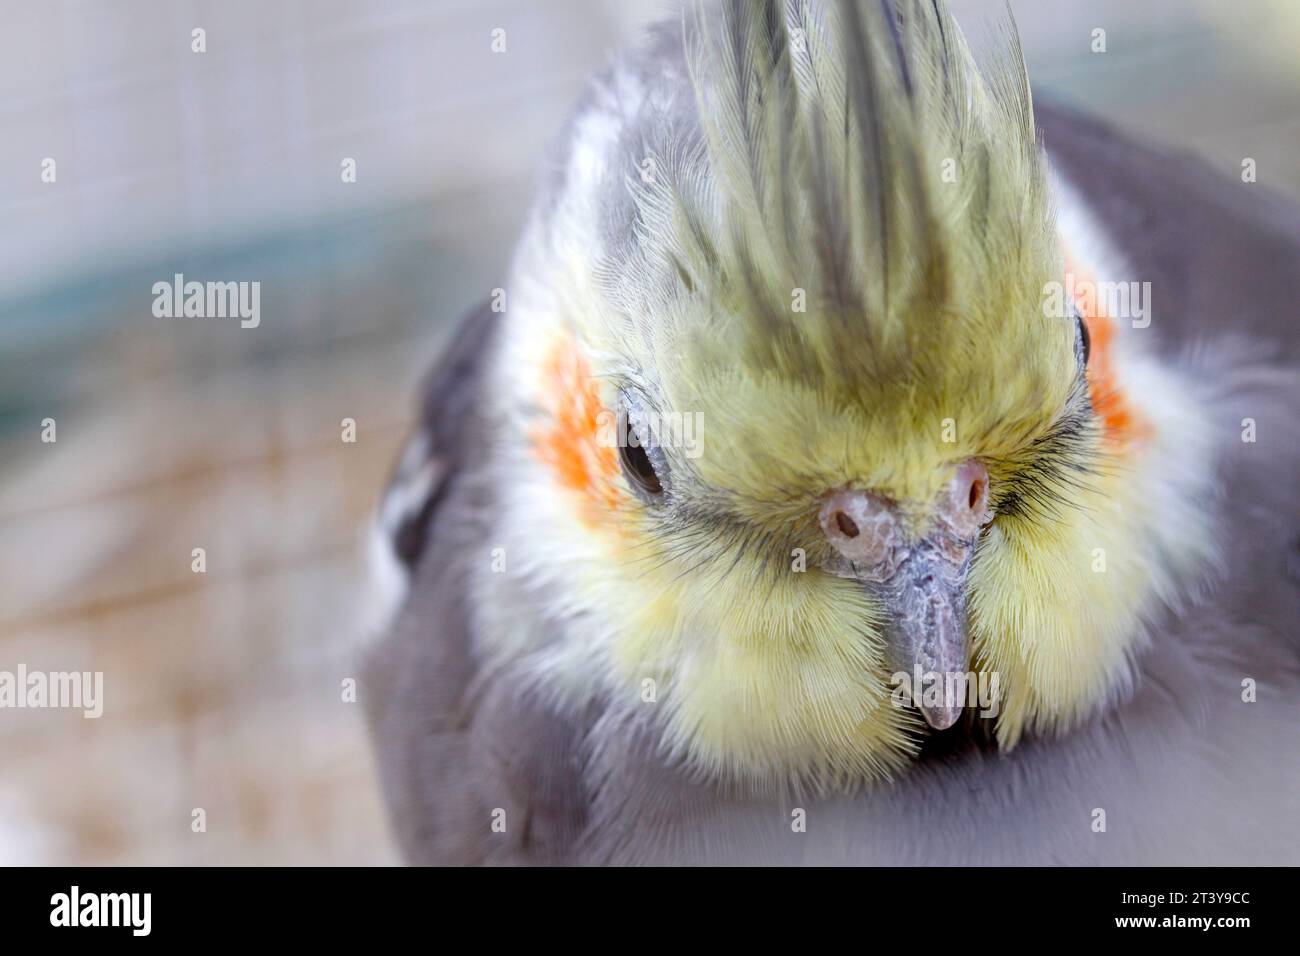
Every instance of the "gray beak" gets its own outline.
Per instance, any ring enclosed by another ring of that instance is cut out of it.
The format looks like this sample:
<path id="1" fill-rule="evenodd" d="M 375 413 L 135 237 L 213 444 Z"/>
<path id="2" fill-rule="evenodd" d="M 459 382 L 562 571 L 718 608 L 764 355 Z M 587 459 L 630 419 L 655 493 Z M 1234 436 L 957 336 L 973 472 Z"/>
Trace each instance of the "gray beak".
<path id="1" fill-rule="evenodd" d="M 875 589 L 893 617 L 887 631 L 892 666 L 898 671 L 920 676 L 920 686 L 913 682 L 913 695 L 925 720 L 933 729 L 944 730 L 957 722 L 964 704 L 964 675 L 970 670 L 966 622 L 965 593 L 970 551 L 960 565 L 954 565 L 926 539 L 913 549 L 891 580 Z"/>
<path id="2" fill-rule="evenodd" d="M 839 490 L 826 497 L 819 516 L 822 528 L 838 557 L 826 570 L 859 581 L 886 606 L 890 619 L 886 632 L 890 666 L 909 675 L 914 701 L 929 726 L 939 731 L 956 723 L 966 702 L 966 676 L 970 669 L 966 619 L 966 588 L 971 559 L 981 527 L 992 517 L 988 510 L 988 475 L 984 466 L 972 460 L 962 463 L 935 503 L 933 524 L 920 539 L 907 536 L 896 503 L 865 491 Z"/>

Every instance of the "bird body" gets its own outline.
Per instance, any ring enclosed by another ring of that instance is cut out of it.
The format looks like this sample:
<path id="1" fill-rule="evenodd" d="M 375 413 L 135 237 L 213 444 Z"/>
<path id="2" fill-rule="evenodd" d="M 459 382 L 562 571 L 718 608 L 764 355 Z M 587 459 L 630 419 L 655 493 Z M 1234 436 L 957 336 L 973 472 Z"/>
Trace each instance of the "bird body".
<path id="1" fill-rule="evenodd" d="M 368 655 L 366 701 L 398 841 L 412 862 L 787 863 L 1294 862 L 1297 852 L 1297 401 L 1295 313 L 1300 218 L 1074 115 L 1032 105 L 1014 37 L 982 72 L 940 3 L 728 4 L 693 9 L 599 79 L 571 122 L 564 152 L 516 251 L 505 310 L 469 316 L 427 384 L 421 420 L 381 511 L 380 563 L 395 582 L 392 621 Z M 899 694 L 899 675 L 960 674 L 993 696 Z"/>

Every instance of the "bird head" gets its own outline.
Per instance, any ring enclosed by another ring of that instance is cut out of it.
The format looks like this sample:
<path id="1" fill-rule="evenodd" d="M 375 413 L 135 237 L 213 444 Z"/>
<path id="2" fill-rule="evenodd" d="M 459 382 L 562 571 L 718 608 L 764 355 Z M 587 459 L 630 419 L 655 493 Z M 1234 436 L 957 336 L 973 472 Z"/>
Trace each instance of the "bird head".
<path id="1" fill-rule="evenodd" d="M 913 758 L 923 737 L 955 724 L 971 702 L 949 683 L 899 699 L 898 675 L 993 677 L 998 699 L 985 709 L 1004 748 L 1030 730 L 1063 731 L 1125 691 L 1148 616 L 1210 552 L 1199 477 L 1203 451 L 1176 376 L 1122 346 L 1115 321 L 1066 297 L 1045 309 L 1045 296 L 1079 267 L 1061 230 L 1013 26 L 988 64 L 979 67 L 941 2 L 825 3 L 798 1 L 696 7 L 599 82 L 569 127 L 567 153 L 516 254 L 496 379 L 494 470 L 501 493 L 492 531 L 511 556 L 507 572 L 482 583 L 484 654 L 526 669 L 559 706 L 602 705 L 613 719 L 643 724 L 669 755 L 712 774 L 838 787 L 889 774 Z M 521 625 L 503 589 L 524 595 L 538 614 Z"/>

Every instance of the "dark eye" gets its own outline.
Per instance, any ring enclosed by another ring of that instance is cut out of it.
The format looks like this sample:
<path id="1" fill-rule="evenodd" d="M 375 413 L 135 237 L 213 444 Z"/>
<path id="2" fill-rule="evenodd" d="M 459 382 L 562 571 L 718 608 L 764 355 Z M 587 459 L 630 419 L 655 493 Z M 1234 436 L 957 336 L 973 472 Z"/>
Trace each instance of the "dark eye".
<path id="1" fill-rule="evenodd" d="M 635 429 L 629 421 L 622 430 L 626 436 L 626 440 L 620 443 L 619 454 L 621 465 L 630 482 L 642 491 L 651 495 L 662 494 L 663 487 L 648 454 Z"/>
<path id="2" fill-rule="evenodd" d="M 1090 354 L 1090 336 L 1087 323 L 1080 314 L 1076 313 L 1076 320 L 1078 327 L 1078 332 L 1082 362 L 1082 366 L 1087 366 Z"/>

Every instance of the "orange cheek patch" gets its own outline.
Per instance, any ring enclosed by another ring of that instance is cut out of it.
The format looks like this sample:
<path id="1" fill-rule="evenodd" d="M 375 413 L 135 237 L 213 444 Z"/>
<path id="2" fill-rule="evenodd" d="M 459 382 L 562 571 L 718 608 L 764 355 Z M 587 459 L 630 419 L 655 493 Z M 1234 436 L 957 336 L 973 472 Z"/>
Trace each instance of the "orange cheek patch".
<path id="1" fill-rule="evenodd" d="M 1106 439 L 1118 443 L 1125 443 L 1132 439 L 1144 436 L 1149 430 L 1145 422 L 1132 411 L 1129 401 L 1119 382 L 1114 365 L 1114 347 L 1117 331 L 1114 320 L 1104 313 L 1099 296 L 1076 290 L 1076 304 L 1087 327 L 1090 343 L 1090 353 L 1086 374 L 1093 410 L 1102 422 Z M 1097 287 L 1092 277 L 1075 271 L 1077 285 L 1085 289 Z"/>
<path id="2" fill-rule="evenodd" d="M 602 404 L 596 382 L 591 376 L 589 364 L 571 337 L 565 335 L 558 340 L 547 355 L 542 370 L 542 393 L 540 400 L 548 418 L 531 432 L 534 452 L 552 470 L 560 484 L 582 494 L 587 504 L 585 517 L 594 523 L 600 511 L 617 507 L 621 498 L 617 482 L 619 471 L 616 448 L 611 444 L 598 441 L 602 425 L 607 427 L 612 415 Z"/>

